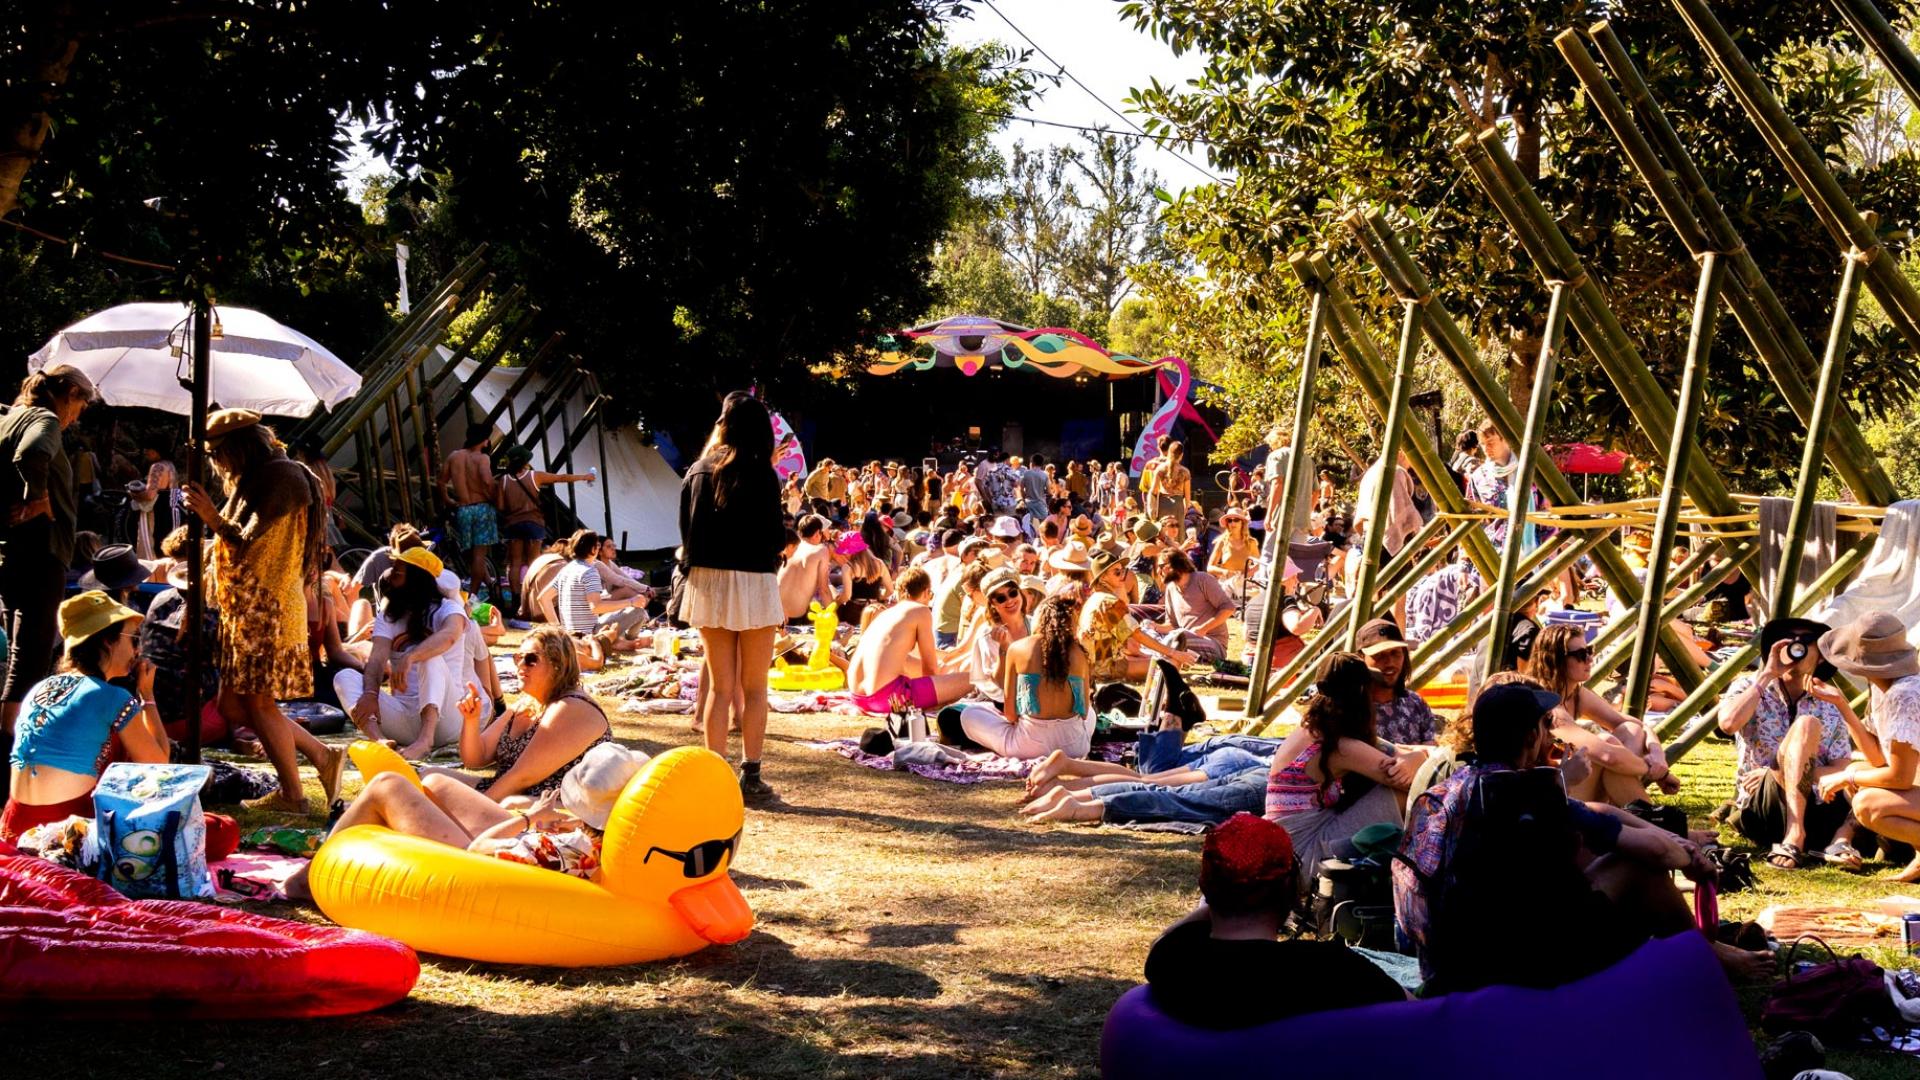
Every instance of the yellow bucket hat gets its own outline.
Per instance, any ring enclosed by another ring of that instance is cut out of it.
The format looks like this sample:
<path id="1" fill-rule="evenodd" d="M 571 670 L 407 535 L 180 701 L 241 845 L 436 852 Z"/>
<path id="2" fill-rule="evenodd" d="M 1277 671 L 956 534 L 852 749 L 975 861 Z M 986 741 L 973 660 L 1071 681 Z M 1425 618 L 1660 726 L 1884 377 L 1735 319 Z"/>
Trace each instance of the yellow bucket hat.
<path id="1" fill-rule="evenodd" d="M 139 620 L 143 617 L 136 611 L 118 602 L 103 591 L 90 589 L 62 602 L 58 611 L 59 629 L 67 649 L 71 650 L 116 623 L 128 620 Z"/>

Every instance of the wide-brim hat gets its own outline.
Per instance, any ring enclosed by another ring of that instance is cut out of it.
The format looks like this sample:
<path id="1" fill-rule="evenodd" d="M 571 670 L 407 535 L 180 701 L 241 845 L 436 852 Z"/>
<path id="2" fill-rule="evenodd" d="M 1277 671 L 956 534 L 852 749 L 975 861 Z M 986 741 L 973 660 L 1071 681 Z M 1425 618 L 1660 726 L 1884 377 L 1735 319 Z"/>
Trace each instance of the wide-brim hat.
<path id="1" fill-rule="evenodd" d="M 130 588 L 149 580 L 156 564 L 138 559 L 130 545 L 116 544 L 101 548 L 92 561 L 91 569 L 82 575 L 79 582 L 82 590 L 99 590 L 114 592 Z"/>
<path id="2" fill-rule="evenodd" d="M 1920 653 L 1908 642 L 1906 625 L 1896 616 L 1887 612 L 1871 612 L 1824 634 L 1818 639 L 1818 646 L 1827 661 L 1841 672 L 1859 677 L 1892 679 L 1920 674 Z"/>
<path id="3" fill-rule="evenodd" d="M 1090 563 L 1090 570 L 1093 580 L 1097 582 L 1103 577 L 1116 565 L 1122 562 L 1122 554 L 1116 551 L 1104 548 L 1092 556 Z"/>
<path id="4" fill-rule="evenodd" d="M 1826 623 L 1804 618 L 1782 618 L 1770 620 L 1762 626 L 1759 637 L 1760 662 L 1764 666 L 1778 642 L 1794 640 L 1815 643 L 1834 628 Z M 1815 677 L 1825 681 L 1834 678 L 1835 667 L 1823 657 L 1814 672 Z"/>
<path id="5" fill-rule="evenodd" d="M 120 603 L 101 590 L 87 590 L 62 602 L 58 610 L 58 627 L 66 649 L 70 651 L 118 622 L 142 619 L 140 613 Z"/>
<path id="6" fill-rule="evenodd" d="M 650 759 L 647 753 L 613 742 L 595 745 L 563 776 L 561 784 L 561 802 L 569 813 L 594 829 L 604 831 L 613 809 L 629 782 Z"/>
<path id="7" fill-rule="evenodd" d="M 1161 527 L 1150 519 L 1143 519 L 1132 528 L 1132 535 L 1135 540 L 1142 543 L 1150 543 L 1155 541 L 1161 536 Z"/>
<path id="8" fill-rule="evenodd" d="M 1225 509 L 1221 514 L 1219 519 L 1222 524 L 1235 519 L 1246 521 L 1250 520 L 1249 515 L 1242 509 L 1236 506 L 1232 506 Z"/>
<path id="9" fill-rule="evenodd" d="M 1092 536 L 1094 532 L 1092 520 L 1084 516 L 1076 516 L 1070 524 L 1070 531 L 1076 535 Z"/>
<path id="10" fill-rule="evenodd" d="M 1015 538 L 1023 535 L 1018 522 L 1012 516 L 1000 516 L 993 523 L 989 531 L 994 536 L 1004 538 Z"/>
<path id="11" fill-rule="evenodd" d="M 1071 541 L 1057 549 L 1048 558 L 1046 564 L 1049 570 L 1071 572 L 1091 570 L 1091 558 L 1087 545 L 1080 541 Z"/>
<path id="12" fill-rule="evenodd" d="M 1369 621 L 1361 629 L 1355 640 L 1360 652 L 1368 656 L 1374 656 L 1397 649 L 1408 649 L 1409 647 L 1399 626 L 1391 620 L 1382 618 Z"/>
<path id="13" fill-rule="evenodd" d="M 992 571 L 981 579 L 981 594 L 990 597 L 1001 588 L 1007 585 L 1012 585 L 1017 589 L 1021 589 L 1021 582 L 1020 575 L 1010 567 L 1002 567 Z"/>
<path id="14" fill-rule="evenodd" d="M 407 549 L 392 556 L 393 561 L 410 565 L 422 570 L 432 577 L 437 578 L 444 569 L 444 562 L 431 551 L 423 546 Z"/>

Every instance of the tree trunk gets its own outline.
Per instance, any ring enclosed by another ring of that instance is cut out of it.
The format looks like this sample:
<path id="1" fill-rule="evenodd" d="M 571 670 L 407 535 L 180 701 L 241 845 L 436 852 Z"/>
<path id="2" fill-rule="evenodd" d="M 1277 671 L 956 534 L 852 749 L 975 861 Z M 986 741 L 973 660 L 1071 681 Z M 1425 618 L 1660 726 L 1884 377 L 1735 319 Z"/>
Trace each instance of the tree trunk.
<path id="1" fill-rule="evenodd" d="M 0 218 L 10 214 L 16 206 L 25 175 L 38 158 L 51 129 L 50 106 L 66 80 L 80 44 L 79 27 L 72 4 L 63 0 L 52 5 L 43 24 L 28 27 L 26 44 L 13 75 L 17 81 L 7 95 L 8 114 L 2 121 L 9 133 L 4 143 L 0 143 Z"/>

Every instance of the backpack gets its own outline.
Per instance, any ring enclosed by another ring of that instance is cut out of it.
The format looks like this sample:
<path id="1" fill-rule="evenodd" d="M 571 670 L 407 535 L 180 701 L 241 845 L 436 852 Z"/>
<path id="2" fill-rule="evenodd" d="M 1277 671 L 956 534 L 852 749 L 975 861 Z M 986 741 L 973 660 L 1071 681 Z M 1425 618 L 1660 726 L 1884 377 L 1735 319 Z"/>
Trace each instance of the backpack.
<path id="1" fill-rule="evenodd" d="M 1150 730 L 1156 727 L 1161 712 L 1169 712 L 1179 718 L 1184 730 L 1189 730 L 1206 719 L 1204 708 L 1175 665 L 1163 658 L 1155 658 L 1150 668 L 1140 716 L 1146 721 Z"/>
<path id="2" fill-rule="evenodd" d="M 1900 1020 L 1880 967 L 1860 956 L 1839 957 L 1822 939 L 1804 936 L 1779 953 L 1784 961 L 1789 960 L 1802 942 L 1812 941 L 1825 950 L 1829 960 L 1797 973 L 1790 970 L 1786 979 L 1775 986 L 1761 1012 L 1761 1026 L 1772 1033 L 1803 1029 L 1832 1044 L 1845 1045 L 1871 1038 L 1872 1027 L 1894 1025 Z"/>
<path id="3" fill-rule="evenodd" d="M 206 823 L 199 796 L 213 772 L 208 766 L 115 762 L 102 772 L 94 793 L 95 813 L 94 835 L 101 879 L 128 898 L 206 898 L 215 895 L 206 859 Z"/>

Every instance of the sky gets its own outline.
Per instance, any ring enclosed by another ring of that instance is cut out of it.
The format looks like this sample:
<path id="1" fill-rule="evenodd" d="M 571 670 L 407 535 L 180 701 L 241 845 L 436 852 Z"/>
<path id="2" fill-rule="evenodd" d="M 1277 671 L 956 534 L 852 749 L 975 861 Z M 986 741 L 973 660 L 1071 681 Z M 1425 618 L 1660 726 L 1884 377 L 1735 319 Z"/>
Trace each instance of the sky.
<path id="1" fill-rule="evenodd" d="M 952 21 L 947 29 L 952 40 L 965 45 L 994 39 L 1021 49 L 1030 48 L 1013 26 L 1037 43 L 1029 67 L 1055 73 L 1062 65 L 1088 87 L 1084 89 L 1063 78 L 1058 86 L 1043 85 L 1043 94 L 1021 115 L 1058 123 L 1127 130 L 1126 122 L 1105 106 L 1110 105 L 1138 124 L 1142 118 L 1129 114 L 1123 102 L 1132 89 L 1157 78 L 1163 85 L 1178 85 L 1204 69 L 1204 57 L 1192 52 L 1177 57 L 1167 44 L 1133 29 L 1131 22 L 1121 18 L 1118 0 L 990 0 L 972 0 L 973 18 Z M 1173 192 L 1212 180 L 1199 169 L 1209 169 L 1202 148 L 1168 151 L 1141 139 L 1140 161 L 1159 175 L 1163 185 Z M 1030 146 L 1075 143 L 1079 132 L 1012 120 L 994 139 L 1005 154 L 1017 139 Z"/>

